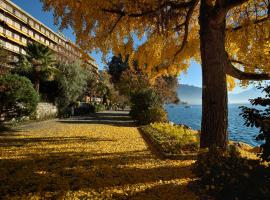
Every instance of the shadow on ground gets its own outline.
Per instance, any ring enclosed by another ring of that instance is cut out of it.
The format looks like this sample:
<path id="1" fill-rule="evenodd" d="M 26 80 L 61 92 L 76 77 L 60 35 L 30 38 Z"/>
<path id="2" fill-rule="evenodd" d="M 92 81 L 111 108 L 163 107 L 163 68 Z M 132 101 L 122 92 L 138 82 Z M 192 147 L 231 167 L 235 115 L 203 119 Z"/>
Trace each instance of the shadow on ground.
<path id="1" fill-rule="evenodd" d="M 191 172 L 191 169 L 193 161 L 180 161 L 162 160 L 153 155 L 148 149 L 136 127 L 131 123 L 127 113 L 99 113 L 96 117 L 86 116 L 65 120 L 60 122 L 54 121 L 44 122 L 33 124 L 23 128 L 21 132 L 11 132 L 4 136 L 0 135 L 0 199 L 88 199 L 178 199 L 189 200 L 196 199 L 193 193 L 188 190 L 187 183 L 192 181 L 194 177 Z M 98 123 L 91 120 L 96 120 L 100 123 Z M 110 123 L 106 124 L 109 119 Z"/>
<path id="2" fill-rule="evenodd" d="M 81 144 L 86 143 L 92 142 L 96 142 L 107 141 L 105 142 L 116 141 L 112 139 L 100 138 L 96 138 L 80 136 L 78 137 L 48 137 L 28 138 L 10 138 L 11 135 L 12 136 L 14 137 L 19 136 L 21 135 L 17 134 L 6 134 L 6 136 L 10 136 L 8 137 L 1 137 L 0 140 L 0 147 L 18 147 L 30 145 L 34 145 L 38 143 L 50 143 L 50 142 L 56 145 L 64 144 L 72 142 L 77 142 Z"/>
<path id="3" fill-rule="evenodd" d="M 66 191 L 91 190 L 99 191 L 105 188 L 119 186 L 139 184 L 145 184 L 162 180 L 162 182 L 177 179 L 183 179 L 188 178 L 189 174 L 190 166 L 163 166 L 152 168 L 138 168 L 128 167 L 128 165 L 136 164 L 139 165 L 147 161 L 149 157 L 141 152 L 134 152 L 110 154 L 94 154 L 88 153 L 65 152 L 61 153 L 50 153 L 45 155 L 29 154 L 25 157 L 16 159 L 6 159 L 0 161 L 0 169 L 1 173 L 0 184 L 0 193 L 3 197 L 6 195 L 15 196 L 26 195 L 30 193 L 41 193 L 39 194 L 51 193 L 55 199 L 62 198 Z M 152 196 L 156 190 L 166 190 L 166 193 L 175 187 L 169 184 L 161 184 L 152 188 L 142 192 L 145 194 L 134 193 L 133 195 L 137 196 L 144 195 L 151 191 Z M 118 199 L 122 195 L 116 195 Z"/>
<path id="4" fill-rule="evenodd" d="M 106 111 L 102 112 L 99 112 L 99 113 L 82 116 L 69 118 L 70 119 L 62 119 L 57 121 L 62 123 L 79 124 L 104 124 L 118 126 L 125 126 L 129 127 L 134 126 L 134 122 L 129 115 L 129 112 L 125 111 L 120 111 L 122 112 L 116 111 Z"/>

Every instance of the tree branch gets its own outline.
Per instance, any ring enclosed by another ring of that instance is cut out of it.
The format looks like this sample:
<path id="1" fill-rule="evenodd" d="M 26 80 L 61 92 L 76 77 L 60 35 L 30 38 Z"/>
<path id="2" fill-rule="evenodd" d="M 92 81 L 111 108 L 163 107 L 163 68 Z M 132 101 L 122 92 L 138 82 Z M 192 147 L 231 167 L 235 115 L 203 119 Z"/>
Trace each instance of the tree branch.
<path id="1" fill-rule="evenodd" d="M 270 74 L 262 74 L 252 73 L 244 72 L 236 68 L 232 63 L 233 62 L 243 65 L 244 63 L 240 61 L 232 60 L 228 60 L 227 68 L 226 69 L 226 73 L 231 76 L 237 79 L 242 80 L 251 80 L 255 81 L 270 80 Z"/>
<path id="2" fill-rule="evenodd" d="M 197 4 L 198 4 L 199 0 L 195 0 L 194 2 L 193 0 L 193 4 L 188 11 L 187 14 L 185 22 L 180 25 L 181 26 L 185 25 L 184 26 L 184 34 L 183 41 L 180 48 L 175 54 L 173 60 L 173 62 L 180 53 L 181 53 L 185 46 L 187 42 L 188 37 L 188 33 L 189 23 L 193 13 L 195 9 Z"/>
<path id="3" fill-rule="evenodd" d="M 270 16 L 269 15 L 267 16 L 262 18 L 254 21 L 250 23 L 257 24 L 262 23 L 268 20 L 270 20 Z M 236 31 L 241 29 L 245 27 L 247 25 L 240 25 L 234 28 L 231 29 L 234 31 Z M 225 30 L 230 30 L 228 28 Z"/>
<path id="4" fill-rule="evenodd" d="M 248 0 L 226 0 L 225 3 L 225 8 L 227 11 L 243 4 L 244 3 L 248 2 Z"/>
<path id="5" fill-rule="evenodd" d="M 104 12 L 106 12 L 121 15 L 131 17 L 142 17 L 148 15 L 150 15 L 156 13 L 162 9 L 164 8 L 171 7 L 171 9 L 186 9 L 193 6 L 194 2 L 198 1 L 196 0 L 192 0 L 188 2 L 183 2 L 177 3 L 174 1 L 166 1 L 162 4 L 156 9 L 152 10 L 149 10 L 143 11 L 139 13 L 129 13 L 122 9 L 123 8 L 115 9 L 107 9 L 105 8 L 101 10 Z"/>
<path id="6" fill-rule="evenodd" d="M 109 32 L 110 35 L 114 30 L 117 25 L 123 17 L 123 15 L 120 15 L 115 23 Z"/>

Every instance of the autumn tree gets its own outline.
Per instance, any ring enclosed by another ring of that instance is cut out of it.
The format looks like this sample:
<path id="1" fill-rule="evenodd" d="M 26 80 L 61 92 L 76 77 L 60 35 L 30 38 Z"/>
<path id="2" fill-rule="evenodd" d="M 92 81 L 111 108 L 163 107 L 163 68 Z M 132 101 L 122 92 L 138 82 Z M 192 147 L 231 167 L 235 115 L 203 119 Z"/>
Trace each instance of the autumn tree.
<path id="1" fill-rule="evenodd" d="M 114 85 L 116 89 L 120 92 L 120 94 L 124 95 L 130 99 L 133 93 L 139 92 L 137 91 L 152 87 L 163 103 L 178 103 L 179 101 L 177 94 L 178 82 L 177 77 L 172 75 L 163 75 L 152 80 L 148 73 L 145 73 L 144 70 L 140 69 L 139 64 L 138 66 L 138 61 L 134 60 L 130 63 L 129 55 L 124 56 L 123 58 L 121 54 L 117 56 L 113 56 L 108 64 L 107 70 L 111 77 L 111 81 Z M 154 71 L 159 67 L 156 67 L 151 69 Z"/>
<path id="2" fill-rule="evenodd" d="M 228 139 L 227 128 L 228 124 L 227 91 L 227 75 L 242 80 L 260 80 L 269 79 L 270 61 L 270 36 L 270 17 L 269 0 L 165 0 L 60 0 L 43 0 L 45 10 L 53 9 L 57 20 L 61 19 L 62 28 L 70 26 L 74 28 L 77 38 L 77 43 L 83 48 L 101 50 L 105 55 L 112 51 L 115 56 L 120 53 L 124 55 L 129 54 L 132 60 L 138 60 L 140 67 L 154 78 L 164 74 L 175 74 L 187 69 L 191 58 L 201 62 L 203 78 L 203 93 L 201 143 L 201 147 L 209 147 L 216 146 L 226 149 Z M 134 38 L 143 39 L 139 46 L 134 44 Z M 158 70 L 152 71 L 154 66 L 159 66 Z"/>

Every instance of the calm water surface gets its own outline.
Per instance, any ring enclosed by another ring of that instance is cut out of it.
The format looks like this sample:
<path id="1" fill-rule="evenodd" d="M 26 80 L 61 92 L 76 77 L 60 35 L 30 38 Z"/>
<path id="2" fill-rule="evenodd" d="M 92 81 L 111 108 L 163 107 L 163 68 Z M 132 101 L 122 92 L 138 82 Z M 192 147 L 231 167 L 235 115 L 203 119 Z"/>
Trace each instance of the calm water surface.
<path id="1" fill-rule="evenodd" d="M 229 107 L 229 138 L 232 140 L 237 141 L 241 141 L 247 143 L 251 145 L 256 146 L 260 144 L 259 142 L 255 140 L 255 138 L 258 133 L 259 132 L 257 128 L 253 128 L 247 127 L 244 124 L 244 119 L 240 116 L 238 115 L 241 113 L 241 109 L 239 109 L 240 104 L 230 104 Z M 202 109 L 201 105 L 194 105 L 189 108 L 186 108 L 185 105 L 166 105 L 165 107 L 168 113 L 169 120 L 177 124 L 184 124 L 194 129 L 200 129 L 201 125 L 201 117 Z M 246 105 L 244 106 L 248 106 L 250 105 Z"/>

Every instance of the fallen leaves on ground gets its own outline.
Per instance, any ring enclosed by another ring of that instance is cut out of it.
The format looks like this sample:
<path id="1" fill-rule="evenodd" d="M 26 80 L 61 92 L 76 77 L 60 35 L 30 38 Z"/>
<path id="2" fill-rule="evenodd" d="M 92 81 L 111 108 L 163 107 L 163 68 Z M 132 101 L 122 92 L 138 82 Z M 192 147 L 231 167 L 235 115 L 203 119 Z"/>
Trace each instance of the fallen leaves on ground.
<path id="1" fill-rule="evenodd" d="M 89 124 L 63 123 L 55 121 L 49 121 L 45 122 L 40 122 L 33 125 L 27 126 L 20 131 L 5 133 L 0 135 L 0 192 L 2 199 L 167 199 L 178 199 L 188 200 L 199 199 L 188 189 L 188 183 L 192 182 L 195 178 L 191 172 L 192 160 L 184 161 L 160 160 L 151 153 L 136 127 L 131 127 L 97 124 Z"/>

